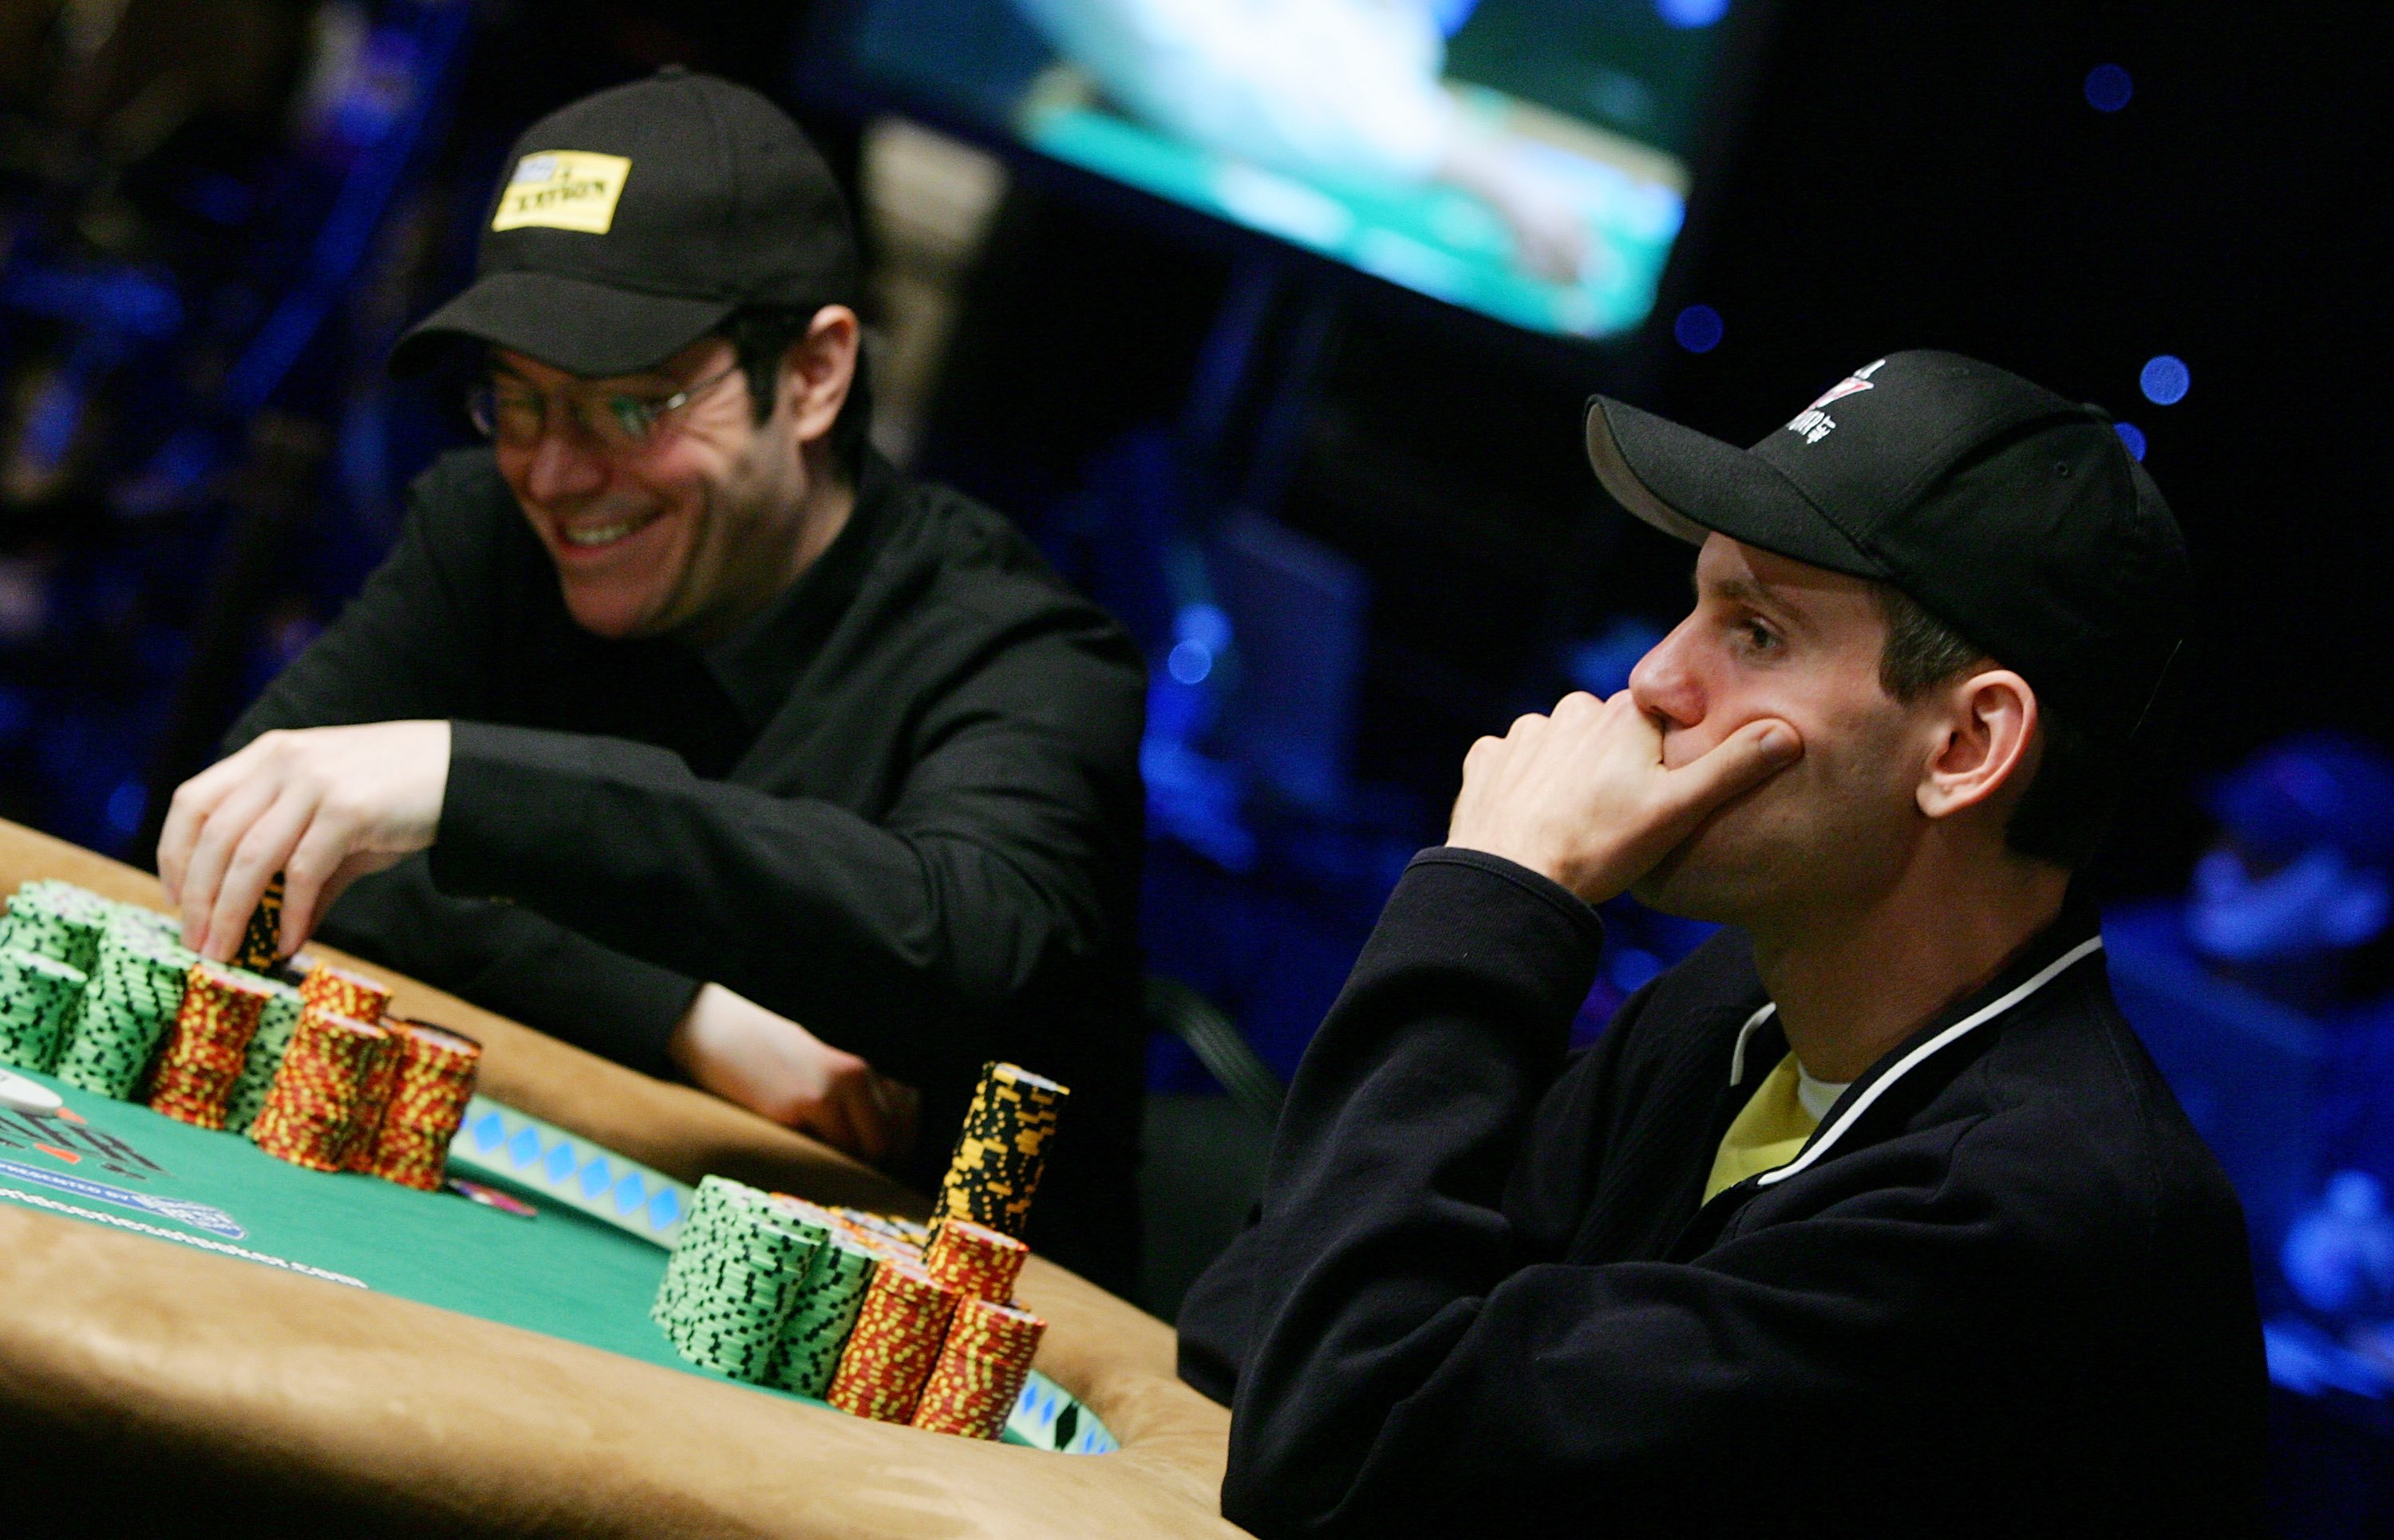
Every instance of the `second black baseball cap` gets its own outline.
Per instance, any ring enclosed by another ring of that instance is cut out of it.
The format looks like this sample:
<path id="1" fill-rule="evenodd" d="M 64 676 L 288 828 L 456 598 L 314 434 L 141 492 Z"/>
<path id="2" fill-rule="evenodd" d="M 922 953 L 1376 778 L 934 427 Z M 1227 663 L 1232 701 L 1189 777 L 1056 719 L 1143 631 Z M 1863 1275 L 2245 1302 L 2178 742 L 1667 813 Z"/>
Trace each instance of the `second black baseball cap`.
<path id="1" fill-rule="evenodd" d="M 1711 531 L 1803 562 L 1890 584 L 2027 680 L 2052 709 L 2100 743 L 2124 744 L 2147 719 L 2186 632 L 2191 598 L 2190 566 L 2180 529 L 2152 480 L 2129 454 L 2106 415 L 1990 364 L 1950 352 L 1914 349 L 1862 365 L 1748 450 L 1604 397 L 1592 400 L 1585 421 L 1588 454 L 1601 483 L 1634 515 L 1672 535 L 1700 544 Z"/>
<path id="2" fill-rule="evenodd" d="M 579 375 L 602 376 L 645 370 L 690 346 L 745 304 L 807 306 L 854 302 L 861 271 L 858 250 L 845 201 L 824 161 L 793 121 L 765 97 L 744 86 L 677 67 L 585 98 L 538 121 L 516 141 L 482 220 L 476 282 L 411 330 L 393 351 L 391 371 L 403 375 L 422 372 L 444 345 L 470 339 L 518 351 Z"/>

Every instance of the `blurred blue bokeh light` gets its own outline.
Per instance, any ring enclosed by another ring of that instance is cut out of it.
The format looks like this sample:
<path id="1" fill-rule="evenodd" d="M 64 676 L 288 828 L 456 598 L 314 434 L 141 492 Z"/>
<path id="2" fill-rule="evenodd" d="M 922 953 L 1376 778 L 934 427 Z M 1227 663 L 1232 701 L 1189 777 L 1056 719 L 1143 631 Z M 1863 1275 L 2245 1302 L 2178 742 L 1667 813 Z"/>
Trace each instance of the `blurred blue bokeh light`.
<path id="1" fill-rule="evenodd" d="M 2143 431 L 2133 424 L 2123 422 L 2113 424 L 2116 432 L 2126 447 L 2132 457 L 2140 462 L 2145 458 L 2147 448 L 2147 438 Z"/>
<path id="2" fill-rule="evenodd" d="M 1673 334 L 1680 345 L 1691 352 L 1705 353 L 1717 347 L 1723 338 L 1725 327 L 1722 316 L 1709 305 L 1696 304 L 1685 308 L 1674 321 Z"/>
<path id="3" fill-rule="evenodd" d="M 2184 361 L 2174 355 L 2163 354 L 2149 360 L 2139 373 L 2139 388 L 2149 401 L 2161 405 L 2175 404 L 2186 396 L 2190 387 L 2190 370 Z"/>
<path id="4" fill-rule="evenodd" d="M 2084 85 L 2085 95 L 2091 107 L 2107 113 L 2117 112 L 2129 103 L 2134 92 L 2134 81 L 2128 71 L 2117 64 L 2102 64 L 2089 72 Z"/>
<path id="5" fill-rule="evenodd" d="M 1674 27 L 1695 28 L 1709 26 L 1722 20 L 1730 8 L 1730 0 L 1656 0 L 1656 11 L 1664 20 Z"/>

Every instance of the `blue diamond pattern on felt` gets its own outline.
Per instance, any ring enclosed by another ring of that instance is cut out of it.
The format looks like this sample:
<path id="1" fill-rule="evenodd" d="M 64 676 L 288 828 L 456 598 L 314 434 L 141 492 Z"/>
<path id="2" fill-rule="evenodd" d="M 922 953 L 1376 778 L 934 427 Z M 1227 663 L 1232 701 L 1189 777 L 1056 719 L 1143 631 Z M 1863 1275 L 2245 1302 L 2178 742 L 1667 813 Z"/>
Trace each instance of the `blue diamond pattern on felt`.
<path id="1" fill-rule="evenodd" d="M 585 1197 L 596 1199 L 608 1188 L 613 1175 L 603 1157 L 595 1157 L 580 1170 L 578 1181 Z"/>
<path id="2" fill-rule="evenodd" d="M 569 1143 L 561 1141 L 548 1151 L 545 1168 L 551 1181 L 561 1184 L 572 1175 L 578 1164 L 575 1152 Z"/>
<path id="3" fill-rule="evenodd" d="M 511 1163 L 518 1168 L 529 1167 L 538 1159 L 542 1152 L 538 1137 L 530 1126 L 522 1128 L 508 1141 L 507 1150 Z"/>
<path id="4" fill-rule="evenodd" d="M 472 1125 L 472 1135 L 478 1149 L 486 1152 L 496 1148 L 506 1137 L 504 1123 L 495 1112 L 485 1113 Z"/>
<path id="5" fill-rule="evenodd" d="M 660 1231 L 669 1228 L 681 1218 L 681 1206 L 675 1192 L 669 1189 L 660 1189 L 649 1202 L 648 1212 L 650 1221 L 654 1228 Z"/>
<path id="6" fill-rule="evenodd" d="M 620 1213 L 627 1216 L 638 1209 L 648 1197 L 648 1190 L 636 1173 L 626 1173 L 615 1186 L 612 1196 L 614 1204 Z"/>

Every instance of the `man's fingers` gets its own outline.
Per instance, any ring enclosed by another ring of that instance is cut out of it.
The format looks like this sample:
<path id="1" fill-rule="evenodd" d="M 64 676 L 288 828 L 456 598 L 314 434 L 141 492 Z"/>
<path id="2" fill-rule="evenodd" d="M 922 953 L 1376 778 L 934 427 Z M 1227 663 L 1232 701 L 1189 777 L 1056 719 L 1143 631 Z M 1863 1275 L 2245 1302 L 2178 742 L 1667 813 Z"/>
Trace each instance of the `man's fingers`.
<path id="1" fill-rule="evenodd" d="M 179 890 L 185 945 L 209 955 L 221 888 L 233 861 L 255 824 L 278 802 L 283 788 L 270 782 L 255 781 L 231 788 L 210 813 L 187 860 Z"/>
<path id="2" fill-rule="evenodd" d="M 1670 773 L 1675 791 L 1685 812 L 1700 817 L 1718 804 L 1761 783 L 1802 757 L 1801 738 L 1791 725 L 1778 719 L 1765 719 L 1745 725 L 1699 758 Z"/>
<path id="3" fill-rule="evenodd" d="M 228 959 L 238 950 L 251 915 L 304 829 L 309 811 L 304 803 L 286 794 L 254 819 L 226 862 L 204 921 L 204 938 L 198 951 L 216 960 Z"/>

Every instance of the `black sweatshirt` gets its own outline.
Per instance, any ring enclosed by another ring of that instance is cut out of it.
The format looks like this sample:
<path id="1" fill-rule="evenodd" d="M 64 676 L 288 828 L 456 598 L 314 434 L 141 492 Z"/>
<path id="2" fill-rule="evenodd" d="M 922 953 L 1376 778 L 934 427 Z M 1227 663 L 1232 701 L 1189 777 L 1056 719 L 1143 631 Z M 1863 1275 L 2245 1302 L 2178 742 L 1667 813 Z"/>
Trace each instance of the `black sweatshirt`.
<path id="1" fill-rule="evenodd" d="M 1143 808 L 1136 758 L 1143 715 L 1143 664 L 1112 619 L 1071 592 L 1009 523 L 982 507 L 868 461 L 848 525 L 790 591 L 732 638 L 700 651 L 668 639 L 607 641 L 580 629 L 564 607 L 554 568 L 483 449 L 447 454 L 415 482 L 398 545 L 355 600 L 239 721 L 230 746 L 271 729 L 428 717 L 455 722 L 442 821 L 432 850 L 353 887 L 326 917 L 325 939 L 648 1073 L 666 1074 L 665 1041 L 703 980 L 737 991 L 925 1092 L 924 1124 L 911 1178 L 936 1180 L 980 1064 L 1006 1058 L 1069 1085 L 1074 1092 L 1033 1219 L 1033 1244 L 1108 1282 L 1124 1283 L 1136 1253 L 1134 1168 L 1142 1058 L 1135 916 Z"/>
<path id="2" fill-rule="evenodd" d="M 1439 849 L 1411 865 L 1296 1076 L 1278 1134 L 1259 1217 L 1190 1293 L 1180 1320 L 1182 1375 L 1234 1411 L 1222 1511 L 1259 1535 L 1518 1534 L 2256 1534 L 2266 1381 L 2242 1214 L 2230 1189 L 2111 1000 L 2092 917 L 2072 909 L 1996 981 L 1896 1048 L 1846 1092 L 1795 1162 L 1699 1203 L 1720 1138 L 1786 1048 L 1743 938 L 1727 930 L 1630 999 L 1594 1047 L 1566 1060 L 1566 1028 L 1591 981 L 1601 936 L 1595 912 L 1546 879 L 1494 857 Z"/>

